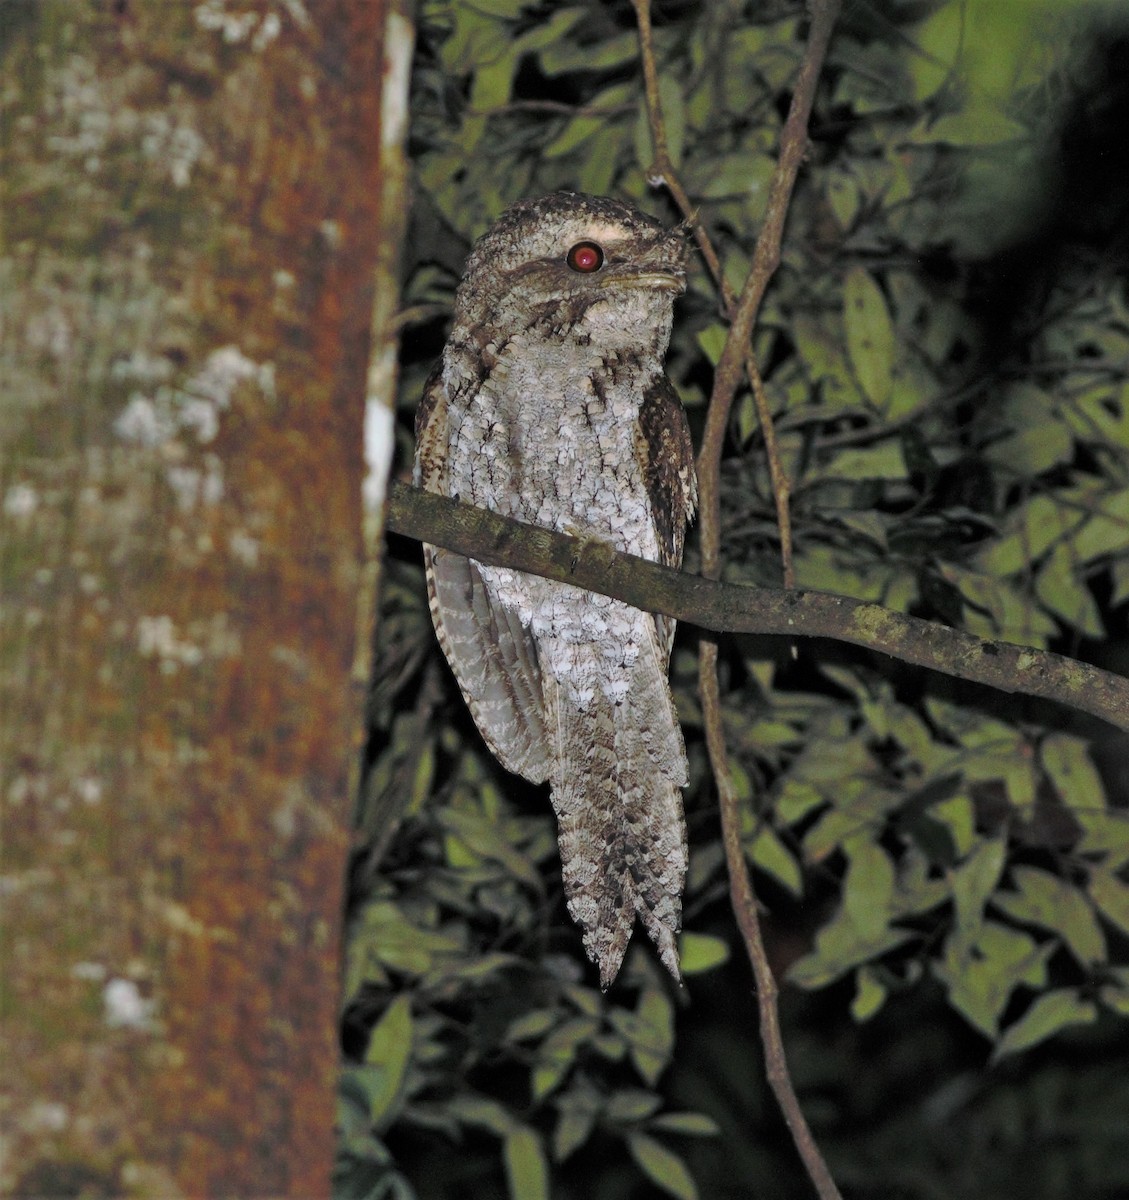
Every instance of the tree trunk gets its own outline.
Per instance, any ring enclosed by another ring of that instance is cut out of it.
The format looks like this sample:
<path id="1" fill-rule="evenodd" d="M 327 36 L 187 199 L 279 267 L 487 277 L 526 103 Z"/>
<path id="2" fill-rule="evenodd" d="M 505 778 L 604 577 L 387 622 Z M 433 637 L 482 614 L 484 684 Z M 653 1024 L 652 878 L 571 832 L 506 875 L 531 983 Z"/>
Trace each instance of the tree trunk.
<path id="1" fill-rule="evenodd" d="M 0 596 L 0 787 L 4 1093 L 0 1100 L 0 1191 L 19 1195 L 326 1196 L 332 1159 L 341 902 L 359 709 L 354 667 L 364 574 L 362 425 L 374 310 L 374 274 L 403 218 L 402 196 L 389 205 L 383 172 L 398 160 L 403 129 L 381 107 L 403 105 L 411 27 L 387 0 L 114 1 L 40 0 L 9 11 L 3 32 L 3 250 L 0 256 Z"/>

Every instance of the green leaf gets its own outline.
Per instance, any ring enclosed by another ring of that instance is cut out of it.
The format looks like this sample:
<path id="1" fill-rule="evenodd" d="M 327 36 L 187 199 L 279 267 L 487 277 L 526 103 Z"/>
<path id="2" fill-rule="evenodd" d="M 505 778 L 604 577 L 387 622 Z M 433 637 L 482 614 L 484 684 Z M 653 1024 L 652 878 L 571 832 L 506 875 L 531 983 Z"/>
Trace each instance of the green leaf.
<path id="1" fill-rule="evenodd" d="M 1097 503 L 1098 512 L 1087 520 L 1072 542 L 1073 551 L 1079 560 L 1085 561 L 1113 554 L 1123 555 L 1129 545 L 1129 489 L 1121 489 L 1101 498 Z M 1128 436 L 1115 444 L 1122 453 L 1129 440 Z M 1129 412 L 1128 396 L 1121 402 Z"/>
<path id="2" fill-rule="evenodd" d="M 907 478 L 908 472 L 901 443 L 891 438 L 872 446 L 848 448 L 836 453 L 818 473 L 819 477 L 855 480 L 876 479 L 901 480 Z"/>
<path id="3" fill-rule="evenodd" d="M 849 371 L 842 351 L 841 338 L 833 334 L 825 324 L 801 312 L 793 319 L 791 331 L 801 357 L 813 384 L 820 384 L 822 406 L 828 410 L 860 406 L 864 401 Z"/>
<path id="4" fill-rule="evenodd" d="M 869 937 L 861 936 L 859 930 L 841 913 L 817 933 L 815 949 L 793 964 L 787 973 L 788 980 L 804 988 L 814 989 L 832 982 L 861 963 L 877 958 L 901 945 L 912 936 L 908 931 L 889 928 Z"/>
<path id="5" fill-rule="evenodd" d="M 1098 869 L 1093 872 L 1089 881 L 1089 891 L 1091 898 L 1105 917 L 1124 932 L 1129 934 L 1129 887 L 1109 870 Z"/>
<path id="6" fill-rule="evenodd" d="M 867 967 L 861 967 L 856 974 L 856 994 L 851 1005 L 851 1012 L 855 1022 L 863 1023 L 880 1010 L 887 994 L 887 989 L 874 971 Z"/>
<path id="7" fill-rule="evenodd" d="M 922 127 L 914 140 L 932 143 L 947 143 L 962 147 L 989 146 L 1001 143 L 1025 140 L 1029 137 L 1029 131 L 995 106 L 988 104 L 978 104 L 961 112 L 948 114 Z"/>
<path id="8" fill-rule="evenodd" d="M 633 1020 L 620 1030 L 628 1037 L 632 1060 L 643 1079 L 653 1086 L 671 1061 L 674 1047 L 674 1012 L 672 1003 L 665 992 L 655 987 L 648 987 L 641 995 Z"/>
<path id="9" fill-rule="evenodd" d="M 720 199 L 730 197 L 748 198 L 763 204 L 775 165 L 774 160 L 766 155 L 740 152 L 698 162 L 688 181 L 688 185 L 696 199 Z"/>
<path id="10" fill-rule="evenodd" d="M 947 827 L 957 854 L 963 856 L 971 852 L 975 844 L 975 811 L 973 803 L 967 795 L 959 794 L 941 801 L 931 806 L 930 814 Z"/>
<path id="11" fill-rule="evenodd" d="M 476 0 L 474 7 L 480 13 L 499 18 L 517 19 L 530 0 Z"/>
<path id="12" fill-rule="evenodd" d="M 878 937 L 885 933 L 894 907 L 893 901 L 895 882 L 894 866 L 885 850 L 867 836 L 856 836 L 845 842 L 843 848 L 850 861 L 844 885 L 843 906 L 852 923 L 865 939 Z"/>
<path id="13" fill-rule="evenodd" d="M 562 1162 L 587 1141 L 595 1126 L 597 1111 L 593 1106 L 568 1105 L 560 1108 L 558 1120 L 553 1135 L 553 1155 L 556 1161 Z"/>
<path id="14" fill-rule="evenodd" d="M 1082 739 L 1059 733 L 1047 735 L 1040 745 L 1040 759 L 1063 802 L 1073 809 L 1101 810 L 1105 808 L 1105 794 L 1101 779 L 1089 756 L 1086 744 Z"/>
<path id="15" fill-rule="evenodd" d="M 447 807 L 439 813 L 442 824 L 471 856 L 453 854 L 453 847 L 448 844 L 448 857 L 454 866 L 474 866 L 477 858 L 498 862 L 522 882 L 538 890 L 543 886 L 539 869 L 507 839 L 505 827 L 477 811 Z"/>
<path id="16" fill-rule="evenodd" d="M 840 172 L 830 172 L 827 186 L 827 198 L 838 225 L 843 231 L 850 230 L 859 212 L 862 199 L 857 181 L 847 174 Z"/>
<path id="17" fill-rule="evenodd" d="M 422 974 L 431 969 L 437 956 L 457 953 L 462 947 L 457 940 L 433 930 L 421 928 L 409 922 L 395 905 L 386 901 L 377 901 L 365 906 L 358 924 L 358 934 L 363 937 L 373 955 L 390 968 L 413 974 Z"/>
<path id="18" fill-rule="evenodd" d="M 541 1100 L 557 1087 L 571 1067 L 580 1046 L 595 1035 L 599 1028 L 599 1021 L 589 1017 L 580 1017 L 566 1022 L 557 1028 L 540 1046 L 537 1061 L 532 1073 L 532 1092 L 535 1100 Z"/>
<path id="19" fill-rule="evenodd" d="M 1129 989 L 1121 989 L 1110 986 L 1103 986 L 1099 991 L 1099 998 L 1110 1010 L 1121 1016 L 1129 1017 Z"/>
<path id="20" fill-rule="evenodd" d="M 606 124 L 605 118 L 581 114 L 569 120 L 559 134 L 540 151 L 544 158 L 558 157 L 570 151 L 604 128 Z"/>
<path id="21" fill-rule="evenodd" d="M 511 49 L 490 62 L 481 64 L 475 73 L 470 92 L 469 104 L 477 117 L 506 103 L 509 98 L 513 75 L 516 65 L 516 56 Z"/>
<path id="22" fill-rule="evenodd" d="M 506 1041 L 519 1041 L 529 1038 L 540 1037 L 555 1025 L 560 1018 L 559 1012 L 555 1009 L 531 1009 L 510 1023 L 506 1033 Z"/>
<path id="23" fill-rule="evenodd" d="M 706 1114 L 694 1112 L 672 1112 L 662 1114 L 649 1121 L 649 1128 L 691 1136 L 718 1136 L 721 1131 L 718 1123 Z"/>
<path id="24" fill-rule="evenodd" d="M 1045 606 L 1075 628 L 1092 637 L 1099 638 L 1104 637 L 1104 628 L 1097 604 L 1081 573 L 1080 565 L 1076 560 L 1069 545 L 1061 542 L 1054 549 L 1037 575 L 1035 587 L 1036 593 Z"/>
<path id="25" fill-rule="evenodd" d="M 619 1125 L 635 1124 L 653 1115 L 662 1104 L 662 1097 L 652 1092 L 629 1088 L 614 1092 L 609 1099 L 604 1113 L 609 1122 Z"/>
<path id="26" fill-rule="evenodd" d="M 696 341 L 712 366 L 716 366 L 720 359 L 728 334 L 728 328 L 720 323 L 714 322 L 698 332 Z"/>
<path id="27" fill-rule="evenodd" d="M 1025 382 L 1013 385 L 1006 394 L 999 418 L 1007 433 L 984 450 L 985 458 L 990 462 L 1015 472 L 1032 476 L 1069 461 L 1073 454 L 1073 438 L 1069 428 L 1059 417 L 1055 400 L 1047 392 Z"/>
<path id="28" fill-rule="evenodd" d="M 595 44 L 589 42 L 561 41 L 542 51 L 540 57 L 543 71 L 550 76 L 577 70 L 594 71 L 633 62 L 637 59 L 639 51 L 637 35 L 631 30 L 616 37 L 605 37 Z M 530 0 L 522 0 L 527 5 Z"/>
<path id="29" fill-rule="evenodd" d="M 393 1108 L 402 1088 L 412 1053 L 412 1023 L 410 998 L 404 994 L 394 999 L 372 1031 L 364 1059 L 365 1063 L 381 1069 L 380 1089 L 369 1094 L 370 1118 L 374 1126 L 380 1127 Z"/>
<path id="30" fill-rule="evenodd" d="M 587 15 L 584 9 L 577 7 L 570 8 L 557 8 L 544 22 L 534 25 L 513 42 L 513 47 L 518 54 L 542 51 L 560 42 L 573 26 Z"/>
<path id="31" fill-rule="evenodd" d="M 1040 607 L 1032 596 L 1021 592 L 1011 585 L 985 573 L 967 570 L 947 561 L 938 565 L 944 578 L 955 587 L 970 604 L 965 610 L 963 622 L 966 629 L 974 635 L 990 639 L 1002 637 L 1012 641 L 1040 646 L 1047 636 L 1057 633 L 1057 624 Z"/>
<path id="32" fill-rule="evenodd" d="M 729 945 L 722 938 L 690 932 L 683 932 L 679 939 L 679 957 L 682 974 L 688 976 L 707 972 L 727 961 L 730 955 Z"/>
<path id="33" fill-rule="evenodd" d="M 1116 869 L 1129 860 L 1129 813 L 1122 811 L 1096 811 L 1079 810 L 1074 813 L 1085 830 L 1082 840 L 1076 848 L 1076 854 L 1104 854 L 1107 860 L 1105 865 L 1111 869 Z"/>
<path id="34" fill-rule="evenodd" d="M 697 1200 L 697 1188 L 683 1160 L 651 1137 L 641 1133 L 631 1133 L 627 1139 L 630 1152 L 635 1161 L 648 1177 L 665 1192 L 681 1200 Z"/>
<path id="35" fill-rule="evenodd" d="M 882 409 L 889 399 L 892 387 L 895 346 L 893 326 L 882 290 L 864 268 L 857 266 L 850 269 L 844 282 L 844 317 L 849 358 L 857 378 L 864 392 L 877 408 Z"/>
<path id="36" fill-rule="evenodd" d="M 1035 924 L 1059 934 L 1082 966 L 1087 967 L 1106 961 L 1106 947 L 1104 935 L 1082 892 L 1065 881 L 1041 869 L 1021 866 L 1012 870 L 1012 879 L 1019 889 L 1018 893 L 999 891 L 993 897 L 991 902 L 1015 919 Z"/>
<path id="37" fill-rule="evenodd" d="M 947 985 L 951 1004 L 988 1037 L 995 1037 L 999 1019 L 1015 987 L 1023 983 L 1034 988 L 1044 987 L 1046 980 L 1046 961 L 1054 949 L 1052 942 L 1041 946 L 1027 934 L 991 921 L 985 921 L 974 940 L 966 939 L 956 930 L 946 940 L 943 960 L 933 963 L 934 973 Z"/>
<path id="38" fill-rule="evenodd" d="M 549 1171 L 541 1141 L 534 1131 L 523 1125 L 506 1136 L 503 1146 L 504 1161 L 511 1200 L 549 1200 Z"/>
<path id="39" fill-rule="evenodd" d="M 780 820 L 790 824 L 801 820 L 815 809 L 820 807 L 826 803 L 824 796 L 816 787 L 790 776 L 785 779 L 775 802 L 775 809 Z"/>
<path id="40" fill-rule="evenodd" d="M 1002 577 L 1028 570 L 1054 543 L 1067 536 L 1081 525 L 1084 516 L 1075 505 L 1064 504 L 1056 496 L 1039 493 L 1012 514 L 1008 521 L 1009 533 L 988 543 L 973 559 L 978 567 L 989 574 Z"/>
<path id="41" fill-rule="evenodd" d="M 1001 838 L 981 842 L 965 860 L 950 872 L 950 880 L 956 913 L 957 930 L 968 943 L 974 943 L 979 933 L 986 903 L 998 884 L 1005 860 L 1006 852 L 1005 840 Z"/>
<path id="42" fill-rule="evenodd" d="M 659 81 L 659 92 L 668 150 L 672 162 L 676 167 L 680 164 L 686 127 L 686 112 L 681 82 L 668 75 L 663 75 Z M 640 103 L 634 131 L 634 142 L 636 161 L 645 174 L 654 163 L 654 147 L 646 107 Z"/>
<path id="43" fill-rule="evenodd" d="M 487 1098 L 464 1092 L 453 1096 L 447 1101 L 445 1106 L 449 1114 L 460 1123 L 484 1129 L 500 1137 L 506 1137 L 516 1128 L 515 1118 L 503 1105 Z"/>
<path id="44" fill-rule="evenodd" d="M 794 895 L 799 896 L 803 891 L 802 874 L 795 857 L 769 825 L 762 825 L 749 851 L 750 856 L 756 865 L 770 874 L 788 889 Z"/>
<path id="45" fill-rule="evenodd" d="M 1098 1017 L 1097 1005 L 1093 1001 L 1081 999 L 1074 990 L 1058 989 L 1037 997 L 1023 1017 L 1010 1025 L 998 1042 L 993 1053 L 993 1059 L 998 1060 L 1008 1055 L 1037 1044 L 1069 1025 L 1093 1023 Z"/>

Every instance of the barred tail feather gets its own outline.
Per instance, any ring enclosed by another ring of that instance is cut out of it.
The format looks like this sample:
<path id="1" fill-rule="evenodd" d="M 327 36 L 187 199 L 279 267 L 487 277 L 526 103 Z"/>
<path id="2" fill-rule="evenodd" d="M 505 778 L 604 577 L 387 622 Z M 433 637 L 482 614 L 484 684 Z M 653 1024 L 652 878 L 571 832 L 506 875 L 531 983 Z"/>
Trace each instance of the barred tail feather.
<path id="1" fill-rule="evenodd" d="M 549 678 L 544 679 L 548 737 L 557 744 L 551 794 L 558 821 L 564 885 L 570 913 L 582 929 L 587 954 L 599 967 L 602 987 L 607 988 L 619 971 L 638 914 L 668 971 L 680 980 L 676 938 L 681 925 L 681 895 L 687 864 L 685 829 L 680 790 L 687 780 L 685 754 L 666 680 L 655 659 L 643 654 L 636 665 L 626 699 L 616 704 L 599 689 L 582 711 L 568 688 Z"/>

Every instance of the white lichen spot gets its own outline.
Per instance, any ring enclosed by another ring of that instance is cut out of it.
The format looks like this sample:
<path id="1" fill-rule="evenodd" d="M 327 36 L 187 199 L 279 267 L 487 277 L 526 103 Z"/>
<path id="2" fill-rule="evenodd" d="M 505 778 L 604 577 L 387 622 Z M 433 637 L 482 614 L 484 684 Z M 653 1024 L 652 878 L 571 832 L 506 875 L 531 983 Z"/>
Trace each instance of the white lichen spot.
<path id="1" fill-rule="evenodd" d="M 260 550 L 260 541 L 243 530 L 236 530 L 229 537 L 229 548 L 232 555 L 240 564 L 249 568 L 258 566 Z"/>
<path id="2" fill-rule="evenodd" d="M 200 505 L 214 505 L 222 499 L 224 492 L 222 465 L 216 456 L 209 454 L 203 468 L 176 465 L 166 468 L 166 478 L 182 512 L 188 512 Z"/>
<path id="3" fill-rule="evenodd" d="M 100 983 L 104 981 L 108 972 L 103 964 L 91 961 L 81 961 L 74 964 L 71 969 L 72 977 L 81 980 Z"/>
<path id="4" fill-rule="evenodd" d="M 151 385 L 167 382 L 172 375 L 173 365 L 166 356 L 152 354 L 143 349 L 136 349 L 126 357 L 119 359 L 113 363 L 110 372 L 110 377 L 115 380 L 131 381 L 142 384 Z"/>
<path id="5" fill-rule="evenodd" d="M 203 652 L 199 646 L 192 642 L 178 638 L 173 620 L 167 615 L 139 617 L 136 630 L 138 650 L 142 657 L 158 659 L 161 671 L 167 674 L 174 672 L 181 666 L 196 666 L 203 660 Z"/>
<path id="6" fill-rule="evenodd" d="M 28 1129 L 46 1133 L 60 1133 L 67 1127 L 70 1118 L 68 1108 L 62 1103 L 43 1100 L 38 1100 L 30 1105 L 25 1116 L 25 1125 Z"/>
<path id="7" fill-rule="evenodd" d="M 214 440 L 219 430 L 219 419 L 216 405 L 209 400 L 190 398 L 181 408 L 179 416 L 182 427 L 193 432 L 200 444 L 206 444 Z"/>
<path id="8" fill-rule="evenodd" d="M 247 40 L 260 22 L 259 15 L 254 12 L 229 10 L 224 0 L 205 0 L 195 8 L 194 14 L 198 27 L 209 31 L 220 33 L 224 41 L 229 44 L 237 44 Z"/>
<path id="9" fill-rule="evenodd" d="M 21 806 L 28 800 L 34 798 L 37 790 L 33 778 L 25 774 L 20 774 L 13 779 L 9 786 L 6 797 L 8 803 L 12 808 Z"/>
<path id="10" fill-rule="evenodd" d="M 103 786 L 101 780 L 92 776 L 84 776 L 75 781 L 74 789 L 80 801 L 87 806 L 94 806 L 100 803 L 103 797 Z"/>
<path id="11" fill-rule="evenodd" d="M 197 24 L 203 29 L 219 33 L 225 42 L 232 45 L 248 42 L 253 52 L 261 52 L 281 34 L 282 22 L 278 11 L 272 7 L 265 13 L 229 5 L 228 0 L 204 0 L 196 8 L 194 13 Z M 300 0 L 282 0 L 281 9 L 302 28 L 309 27 L 310 20 Z"/>
<path id="12" fill-rule="evenodd" d="M 276 12 L 271 11 L 264 14 L 257 30 L 251 40 L 251 49 L 257 53 L 262 51 L 272 42 L 277 39 L 281 31 L 281 20 Z"/>
<path id="13" fill-rule="evenodd" d="M 60 307 L 52 307 L 32 315 L 26 324 L 26 337 L 30 348 L 60 361 L 68 358 L 73 346 L 73 332 L 71 322 L 65 312 Z"/>
<path id="14" fill-rule="evenodd" d="M 10 486 L 5 493 L 3 503 L 3 511 L 6 516 L 15 517 L 26 517 L 35 511 L 39 503 L 39 495 L 34 487 L 26 483 L 15 483 Z"/>
<path id="15" fill-rule="evenodd" d="M 176 187 L 181 188 L 189 183 L 192 171 L 202 156 L 206 148 L 204 140 L 192 126 L 182 121 L 177 121 L 169 112 L 163 110 L 145 113 L 142 123 L 143 130 L 140 141 L 141 152 L 146 159 L 161 164 Z"/>
<path id="16" fill-rule="evenodd" d="M 149 448 L 161 445 L 172 438 L 176 431 L 176 424 L 166 406 L 136 391 L 130 397 L 125 407 L 115 420 L 113 427 L 115 434 L 125 441 Z"/>
<path id="17" fill-rule="evenodd" d="M 103 991 L 104 1018 L 107 1025 L 114 1028 L 148 1029 L 152 1027 L 155 1005 L 153 1001 L 145 998 L 134 981 L 117 977 L 107 982 Z"/>
<path id="18" fill-rule="evenodd" d="M 249 383 L 271 400 L 275 393 L 274 364 L 255 362 L 234 346 L 224 346 L 210 353 L 201 369 L 182 386 L 161 383 L 151 395 L 135 391 L 114 423 L 114 432 L 123 440 L 150 449 L 161 449 L 167 461 L 166 478 L 181 511 L 218 503 L 226 493 L 221 459 L 213 454 L 205 455 L 200 463 L 185 463 L 186 447 L 178 442 L 181 434 L 188 434 L 197 445 L 207 445 L 219 435 L 222 414 L 230 407 L 237 387 Z M 156 360 L 135 356 L 119 365 L 122 377 L 147 373 L 156 377 L 161 371 Z"/>
<path id="19" fill-rule="evenodd" d="M 282 7 L 300 29 L 309 29 L 312 25 L 312 21 L 304 5 L 303 0 L 281 0 Z"/>
<path id="20" fill-rule="evenodd" d="M 229 407 L 236 388 L 242 383 L 247 382 L 255 384 L 265 396 L 274 397 L 274 364 L 259 364 L 245 355 L 234 344 L 212 351 L 200 372 L 192 377 L 184 389 L 188 396 L 209 401 L 222 412 Z"/>

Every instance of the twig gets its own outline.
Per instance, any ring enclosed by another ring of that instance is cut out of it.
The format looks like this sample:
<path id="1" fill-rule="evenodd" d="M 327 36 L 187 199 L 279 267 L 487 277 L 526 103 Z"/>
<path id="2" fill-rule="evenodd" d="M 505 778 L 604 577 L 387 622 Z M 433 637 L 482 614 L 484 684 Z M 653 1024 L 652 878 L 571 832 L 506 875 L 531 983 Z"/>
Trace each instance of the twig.
<path id="1" fill-rule="evenodd" d="M 718 258 L 700 225 L 695 227 L 698 244 L 722 290 L 732 324 L 717 368 L 698 463 L 702 574 L 715 581 L 720 575 L 720 461 L 728 423 L 743 364 L 748 374 L 764 436 L 780 526 L 786 585 L 793 585 L 788 492 L 761 378 L 752 354 L 752 333 L 767 286 L 780 260 L 783 229 L 793 189 L 807 145 L 807 128 L 816 86 L 841 0 L 813 0 L 808 43 L 795 85 L 790 110 L 781 135 L 780 155 L 771 183 L 766 213 L 740 300 L 735 306 L 721 273 Z M 840 1194 L 804 1117 L 789 1074 L 779 1024 L 776 986 L 763 944 L 755 897 L 740 834 L 740 803 L 732 783 L 722 727 L 716 641 L 703 640 L 699 660 L 699 684 L 709 754 L 719 793 L 720 809 L 733 906 L 756 979 L 761 1032 L 767 1076 L 814 1187 L 823 1200 L 837 1200 Z M 689 201 L 669 160 L 653 48 L 649 0 L 632 0 L 637 15 L 646 96 L 656 160 L 654 171 L 665 182 L 685 216 L 691 216 Z"/>
<path id="2" fill-rule="evenodd" d="M 720 259 L 709 235 L 683 186 L 669 154 L 661 101 L 650 16 L 650 0 L 632 0 L 637 16 L 646 105 L 654 153 L 654 159 L 649 173 L 652 184 L 665 186 L 688 223 L 709 271 L 720 292 L 727 317 L 732 321 L 737 311 L 738 299 L 724 274 Z M 764 386 L 750 341 L 745 347 L 745 370 L 751 385 L 755 407 L 764 442 L 780 537 L 783 581 L 785 587 L 793 587 L 795 582 L 789 501 L 790 489 L 783 467 L 773 421 Z"/>
<path id="3" fill-rule="evenodd" d="M 716 772 L 722 818 L 723 840 L 730 883 L 731 904 L 754 971 L 766 1076 L 791 1132 L 796 1149 L 821 1200 L 839 1200 L 840 1194 L 803 1114 L 789 1072 L 779 1020 L 777 985 L 764 946 L 758 913 L 758 904 L 747 865 L 741 832 L 740 801 L 727 767 L 724 774 Z M 700 662 L 709 664 L 714 686 L 700 689 L 707 746 L 712 762 L 727 763 L 719 693 L 716 683 L 717 642 L 705 642 L 702 647 Z"/>
<path id="4" fill-rule="evenodd" d="M 701 512 L 701 542 L 704 574 L 716 578 L 720 570 L 720 534 L 719 469 L 725 434 L 743 363 L 766 289 L 780 261 L 783 230 L 794 186 L 807 146 L 807 127 L 819 75 L 841 0 L 813 0 L 811 25 L 807 49 L 796 80 L 790 110 L 781 135 L 780 157 L 770 185 L 765 217 L 755 248 L 753 259 L 714 378 L 714 382 L 698 464 Z"/>

